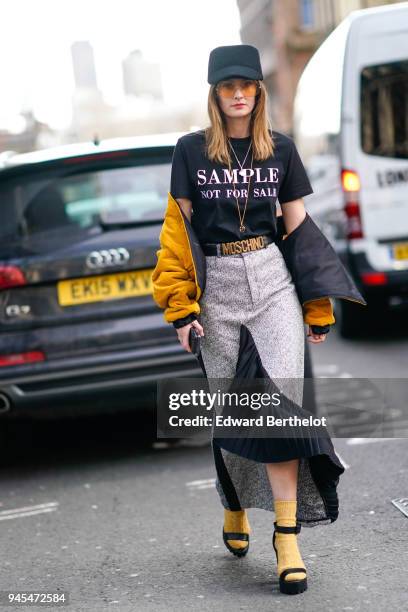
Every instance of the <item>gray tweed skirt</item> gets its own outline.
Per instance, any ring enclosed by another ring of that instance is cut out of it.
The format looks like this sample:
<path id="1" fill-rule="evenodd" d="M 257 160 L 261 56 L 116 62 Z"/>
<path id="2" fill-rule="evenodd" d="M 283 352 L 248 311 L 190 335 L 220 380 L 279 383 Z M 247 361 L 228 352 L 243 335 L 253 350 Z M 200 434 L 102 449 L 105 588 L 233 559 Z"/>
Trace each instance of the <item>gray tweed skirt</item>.
<path id="1" fill-rule="evenodd" d="M 298 405 L 302 405 L 305 343 L 305 327 L 302 310 L 291 275 L 276 242 L 263 249 L 229 256 L 206 256 L 207 274 L 205 290 L 200 300 L 201 311 L 198 319 L 204 329 L 205 336 L 201 338 L 201 355 L 212 392 L 220 388 L 220 382 L 212 379 L 233 379 L 236 372 L 242 323 L 249 330 L 266 373 L 272 379 L 279 379 L 279 388 Z M 216 485 L 223 507 L 233 510 L 244 508 L 259 508 L 274 511 L 274 500 L 266 470 L 265 463 L 299 458 L 297 519 L 303 524 L 310 527 L 333 522 L 338 516 L 338 500 L 336 489 L 340 474 L 344 472 L 344 467 L 330 440 L 310 439 L 306 441 L 294 440 L 289 449 L 286 442 L 283 452 L 280 439 L 251 440 L 251 445 L 245 439 L 228 441 L 221 446 L 213 437 L 212 444 L 217 475 Z M 295 379 L 300 379 L 298 384 L 293 384 Z"/>

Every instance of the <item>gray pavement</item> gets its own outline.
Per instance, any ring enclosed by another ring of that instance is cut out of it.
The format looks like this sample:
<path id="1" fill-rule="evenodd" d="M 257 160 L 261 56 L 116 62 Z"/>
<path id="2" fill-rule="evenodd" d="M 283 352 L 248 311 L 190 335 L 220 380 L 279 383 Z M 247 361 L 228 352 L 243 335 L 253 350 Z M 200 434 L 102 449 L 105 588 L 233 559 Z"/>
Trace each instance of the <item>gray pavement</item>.
<path id="1" fill-rule="evenodd" d="M 0 494 L 1 591 L 67 591 L 70 598 L 69 610 L 100 612 L 107 610 L 132 611 L 242 610 L 375 611 L 408 610 L 408 519 L 391 504 L 392 498 L 408 496 L 408 440 L 334 440 L 335 446 L 348 467 L 339 484 L 340 515 L 335 524 L 302 529 L 298 542 L 308 571 L 309 589 L 303 594 L 291 597 L 278 593 L 275 555 L 271 543 L 274 515 L 257 509 L 248 511 L 253 531 L 249 555 L 237 560 L 224 547 L 221 537 L 222 511 L 214 485 L 214 468 L 209 447 L 152 445 L 135 418 L 117 416 L 66 422 L 13 425 L 1 451 Z M 311 347 L 317 375 L 340 376 L 346 372 L 354 376 L 374 376 L 376 367 L 394 377 L 406 375 L 403 357 L 407 350 L 407 337 L 354 342 L 341 340 L 335 331 L 326 343 Z"/>

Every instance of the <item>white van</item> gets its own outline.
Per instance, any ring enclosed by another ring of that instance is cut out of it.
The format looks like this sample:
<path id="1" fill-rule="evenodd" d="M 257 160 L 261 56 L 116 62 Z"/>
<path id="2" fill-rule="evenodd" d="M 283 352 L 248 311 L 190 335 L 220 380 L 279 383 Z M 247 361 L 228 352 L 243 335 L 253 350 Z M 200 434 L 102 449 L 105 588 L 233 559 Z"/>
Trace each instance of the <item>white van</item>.
<path id="1" fill-rule="evenodd" d="M 328 36 L 307 64 L 298 83 L 294 105 L 294 137 L 315 193 L 307 197 L 307 210 L 335 248 L 368 303 L 365 308 L 344 300 L 335 301 L 335 316 L 342 335 L 347 338 L 356 335 L 373 315 L 383 317 L 391 309 L 408 308 L 408 2 L 354 11 Z"/>

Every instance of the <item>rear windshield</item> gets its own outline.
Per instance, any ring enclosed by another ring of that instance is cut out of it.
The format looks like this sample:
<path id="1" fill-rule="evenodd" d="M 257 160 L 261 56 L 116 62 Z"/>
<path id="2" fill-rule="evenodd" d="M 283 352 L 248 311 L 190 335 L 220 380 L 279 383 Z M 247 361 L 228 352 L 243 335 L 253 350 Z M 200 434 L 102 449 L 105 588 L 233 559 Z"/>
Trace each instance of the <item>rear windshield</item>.
<path id="1" fill-rule="evenodd" d="M 366 67 L 362 70 L 361 77 L 361 139 L 363 151 L 368 154 L 387 157 L 408 159 L 408 60 L 396 62 Z"/>
<path id="2" fill-rule="evenodd" d="M 93 231 L 100 231 L 99 214 L 110 221 L 144 222 L 150 220 L 160 222 L 164 216 L 170 180 L 171 162 L 157 164 L 120 167 L 82 172 L 68 173 L 67 169 L 35 175 L 28 174 L 4 181 L 0 181 L 0 251 L 4 254 L 4 249 L 13 245 L 23 245 L 30 251 L 30 245 L 37 248 L 41 242 L 45 248 L 52 241 L 72 242 Z"/>

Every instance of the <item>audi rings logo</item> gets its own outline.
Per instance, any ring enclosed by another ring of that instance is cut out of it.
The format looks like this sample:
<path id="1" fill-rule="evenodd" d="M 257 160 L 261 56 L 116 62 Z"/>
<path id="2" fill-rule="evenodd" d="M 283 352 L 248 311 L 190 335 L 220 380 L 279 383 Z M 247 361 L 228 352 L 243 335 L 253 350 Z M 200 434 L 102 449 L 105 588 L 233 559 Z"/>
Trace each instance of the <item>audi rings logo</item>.
<path id="1" fill-rule="evenodd" d="M 124 264 L 128 262 L 130 258 L 130 254 L 125 248 L 119 247 L 121 248 L 116 248 L 97 251 L 93 251 L 87 256 L 86 263 L 88 267 L 92 269 L 99 268 L 105 268 L 112 267 Z"/>

